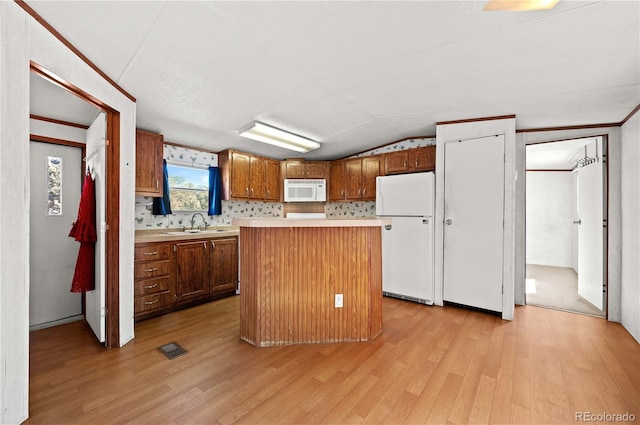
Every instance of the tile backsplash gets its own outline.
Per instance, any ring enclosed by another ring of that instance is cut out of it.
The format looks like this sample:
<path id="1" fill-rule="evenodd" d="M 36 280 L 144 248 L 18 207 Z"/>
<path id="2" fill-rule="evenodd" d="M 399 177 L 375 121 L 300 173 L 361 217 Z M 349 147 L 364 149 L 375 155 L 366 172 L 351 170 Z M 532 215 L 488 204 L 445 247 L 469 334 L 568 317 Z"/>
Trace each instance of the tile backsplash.
<path id="1" fill-rule="evenodd" d="M 208 224 L 212 226 L 223 226 L 230 225 L 233 218 L 240 217 L 252 217 L 283 218 L 283 204 L 252 201 L 222 201 L 222 215 L 206 217 Z M 151 214 L 151 206 L 152 198 L 137 196 L 135 210 L 135 228 L 140 229 L 189 227 L 189 219 L 193 216 L 193 212 L 179 212 L 166 216 L 155 216 Z M 217 154 L 173 145 L 164 144 L 164 158 L 172 162 L 200 166 L 218 165 L 218 159 Z M 326 203 L 325 210 L 327 217 L 338 218 L 375 217 L 375 201 L 368 202 L 344 202 Z M 417 138 L 400 142 L 362 153 L 353 157 L 360 157 L 436 144 L 435 138 Z M 199 217 L 195 225 L 201 224 Z"/>
<path id="2" fill-rule="evenodd" d="M 231 225 L 232 218 L 241 217 L 283 218 L 283 204 L 252 201 L 222 201 L 222 214 L 218 216 L 205 216 L 207 223 L 211 226 L 224 226 Z M 145 197 L 135 197 L 141 204 L 136 204 L 135 228 L 140 229 L 189 227 L 193 212 L 179 212 L 166 216 L 156 216 L 151 214 L 150 208 L 151 198 Z M 368 202 L 346 202 L 326 203 L 325 211 L 328 218 L 348 218 L 375 217 L 375 201 Z M 202 225 L 201 218 L 197 217 L 195 225 Z"/>
<path id="3" fill-rule="evenodd" d="M 222 214 L 217 216 L 205 216 L 207 223 L 211 226 L 222 226 L 231 225 L 231 219 L 238 217 L 259 217 L 278 218 L 283 216 L 282 212 L 283 204 L 279 203 L 271 203 L 251 201 L 222 201 Z M 170 228 L 189 227 L 193 212 L 177 212 L 167 216 L 157 215 L 151 215 L 150 206 L 144 205 L 140 205 L 136 203 L 135 229 Z M 136 202 L 140 201 L 150 204 L 152 198 L 142 197 L 136 197 Z M 201 218 L 196 218 L 196 226 L 202 225 Z"/>
<path id="4" fill-rule="evenodd" d="M 343 202 L 327 203 L 325 206 L 325 212 L 328 218 L 349 218 L 370 217 L 374 217 L 376 213 L 375 208 L 375 201 L 370 201 L 366 202 Z"/>

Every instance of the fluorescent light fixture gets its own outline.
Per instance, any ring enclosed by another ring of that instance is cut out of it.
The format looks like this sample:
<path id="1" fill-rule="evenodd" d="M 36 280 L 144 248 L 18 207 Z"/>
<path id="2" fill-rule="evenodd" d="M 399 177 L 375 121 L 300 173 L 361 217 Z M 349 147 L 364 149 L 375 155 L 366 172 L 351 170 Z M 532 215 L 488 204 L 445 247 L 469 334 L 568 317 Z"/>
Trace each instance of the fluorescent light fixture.
<path id="1" fill-rule="evenodd" d="M 240 136 L 299 152 L 305 153 L 318 148 L 320 144 L 314 141 L 280 129 L 255 121 L 250 124 L 242 128 L 238 132 Z"/>
<path id="2" fill-rule="evenodd" d="M 489 0 L 486 4 L 483 10 L 488 11 L 522 11 L 545 10 L 553 9 L 559 0 Z"/>

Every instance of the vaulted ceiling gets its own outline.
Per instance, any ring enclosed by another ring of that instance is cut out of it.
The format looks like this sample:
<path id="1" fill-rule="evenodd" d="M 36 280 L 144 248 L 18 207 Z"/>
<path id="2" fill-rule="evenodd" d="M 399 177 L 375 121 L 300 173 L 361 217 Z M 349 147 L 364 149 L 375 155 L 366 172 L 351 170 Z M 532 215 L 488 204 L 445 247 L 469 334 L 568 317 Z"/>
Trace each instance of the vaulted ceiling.
<path id="1" fill-rule="evenodd" d="M 27 1 L 28 5 L 137 100 L 137 127 L 165 134 L 165 140 L 215 151 L 232 148 L 277 158 L 302 156 L 296 153 L 239 137 L 236 130 L 256 119 L 321 142 L 322 147 L 305 155 L 308 159 L 334 159 L 406 137 L 434 134 L 437 121 L 515 114 L 517 129 L 619 122 L 640 103 L 640 1 L 562 1 L 551 11 L 523 12 L 483 12 L 483 1 L 335 1 L 331 2 L 115 1 Z M 75 106 L 66 107 L 57 90 L 41 85 L 32 91 L 31 113 L 87 124 L 96 113 L 90 107 L 84 114 Z"/>

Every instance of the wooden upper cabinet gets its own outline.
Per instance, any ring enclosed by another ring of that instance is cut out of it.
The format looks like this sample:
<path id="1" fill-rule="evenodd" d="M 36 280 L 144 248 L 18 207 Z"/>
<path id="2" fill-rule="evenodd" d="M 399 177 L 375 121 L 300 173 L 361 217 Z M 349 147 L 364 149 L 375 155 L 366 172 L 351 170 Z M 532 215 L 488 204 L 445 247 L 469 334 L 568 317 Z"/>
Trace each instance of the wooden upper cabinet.
<path id="1" fill-rule="evenodd" d="M 249 189 L 249 199 L 259 199 L 261 200 L 265 198 L 265 189 L 266 167 L 266 160 L 255 156 L 250 156 Z"/>
<path id="2" fill-rule="evenodd" d="M 407 173 L 423 171 L 430 171 L 435 169 L 435 154 L 436 146 L 430 146 L 408 149 L 384 154 L 384 170 L 385 174 L 392 174 Z"/>
<path id="3" fill-rule="evenodd" d="M 141 130 L 136 130 L 136 183 L 135 194 L 141 196 L 162 197 L 163 193 L 163 135 Z"/>
<path id="4" fill-rule="evenodd" d="M 435 169 L 436 148 L 435 144 L 430 146 L 422 147 L 408 150 L 409 156 L 409 160 L 410 170 L 415 171 L 430 171 Z"/>
<path id="5" fill-rule="evenodd" d="M 284 166 L 284 178 L 326 178 L 327 161 L 316 161 L 294 160 L 287 160 L 283 162 Z"/>
<path id="6" fill-rule="evenodd" d="M 329 188 L 329 194 L 328 192 L 329 201 L 339 201 L 345 199 L 345 165 L 344 161 L 333 161 L 330 163 L 329 182 L 328 184 Z"/>
<path id="7" fill-rule="evenodd" d="M 234 198 L 249 198 L 251 157 L 250 155 L 238 152 L 230 152 L 230 164 L 229 172 L 230 170 L 229 180 L 230 182 L 229 199 Z"/>
<path id="8" fill-rule="evenodd" d="M 384 155 L 385 173 L 386 174 L 403 173 L 408 171 L 409 159 L 408 150 L 402 150 L 388 153 Z"/>
<path id="9" fill-rule="evenodd" d="M 367 157 L 350 159 L 344 161 L 345 167 L 345 200 L 375 200 L 376 194 L 376 177 L 380 175 L 380 155 L 375 155 Z"/>
<path id="10" fill-rule="evenodd" d="M 237 199 L 245 199 L 275 201 L 280 201 L 280 162 L 232 150 L 224 150 L 217 155 L 222 174 L 224 200 Z"/>
<path id="11" fill-rule="evenodd" d="M 320 178 L 318 179 L 326 178 L 326 169 L 327 163 L 324 161 L 310 161 L 306 162 L 305 161 L 306 178 Z"/>
<path id="12" fill-rule="evenodd" d="M 280 174 L 280 162 L 273 160 L 266 160 L 265 194 L 265 199 L 269 201 L 280 201 L 280 189 L 281 185 Z"/>
<path id="13" fill-rule="evenodd" d="M 345 193 L 345 199 L 350 200 L 359 200 L 362 192 L 362 163 L 360 158 L 344 160 L 345 168 L 345 185 L 344 189 Z"/>
<path id="14" fill-rule="evenodd" d="M 362 158 L 362 192 L 360 200 L 375 200 L 376 196 L 376 179 L 380 174 L 380 156 L 376 155 Z"/>
<path id="15" fill-rule="evenodd" d="M 284 169 L 285 167 L 284 174 L 285 178 L 306 178 L 306 171 L 305 162 L 302 160 L 285 160 L 284 163 Z"/>

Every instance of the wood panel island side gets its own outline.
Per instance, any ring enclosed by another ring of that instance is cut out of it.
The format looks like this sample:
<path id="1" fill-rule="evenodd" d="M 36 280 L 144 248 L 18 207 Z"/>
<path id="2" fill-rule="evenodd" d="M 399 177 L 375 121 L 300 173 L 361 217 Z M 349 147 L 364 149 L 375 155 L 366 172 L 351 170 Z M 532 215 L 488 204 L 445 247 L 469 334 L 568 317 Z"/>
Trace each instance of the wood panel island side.
<path id="1" fill-rule="evenodd" d="M 261 347 L 296 344 L 362 341 L 371 341 L 382 332 L 382 274 L 381 227 L 392 223 L 389 218 L 337 219 L 291 219 L 235 218 L 232 224 L 240 227 L 240 338 L 255 346 Z M 336 307 L 336 297 L 342 293 L 343 307 Z"/>

